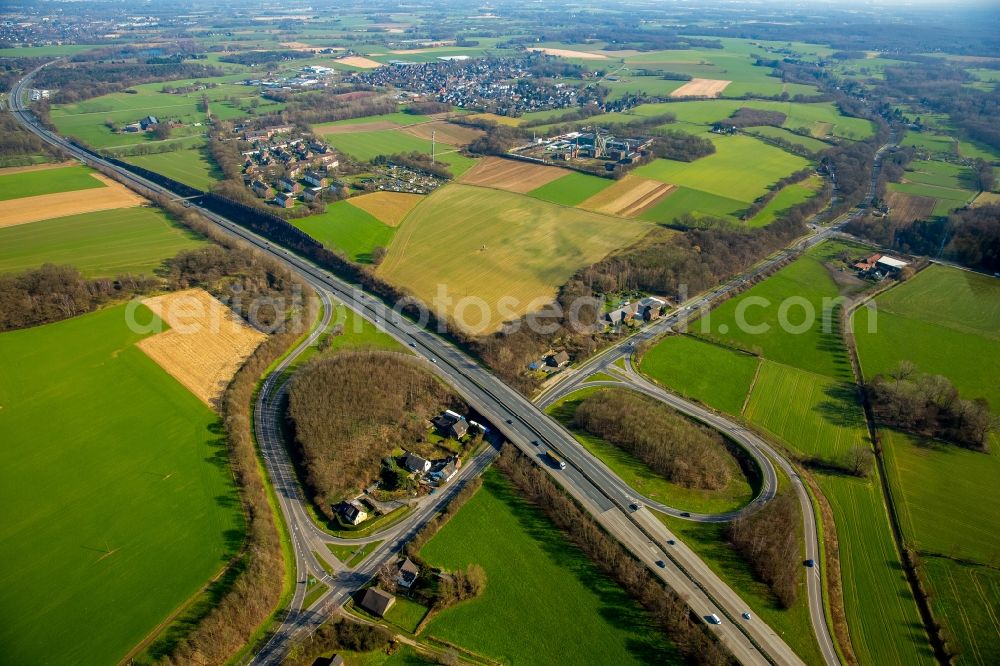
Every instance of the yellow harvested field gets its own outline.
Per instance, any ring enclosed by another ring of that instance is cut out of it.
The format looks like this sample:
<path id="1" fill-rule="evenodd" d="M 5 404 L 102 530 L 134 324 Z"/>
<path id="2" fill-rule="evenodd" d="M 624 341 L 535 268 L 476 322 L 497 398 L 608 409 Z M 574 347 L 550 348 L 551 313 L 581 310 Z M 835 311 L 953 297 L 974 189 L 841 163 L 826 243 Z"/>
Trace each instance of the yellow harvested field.
<path id="1" fill-rule="evenodd" d="M 565 169 L 497 157 L 486 157 L 459 179 L 462 184 L 490 187 L 523 194 L 571 173 Z"/>
<path id="2" fill-rule="evenodd" d="M 71 160 L 59 163 L 46 163 L 23 166 L 16 166 L 0 168 L 0 175 L 9 175 L 19 173 L 30 172 L 40 170 L 48 170 L 58 168 L 73 166 L 79 166 L 78 162 Z"/>
<path id="3" fill-rule="evenodd" d="M 359 68 L 376 68 L 382 66 L 382 63 L 372 60 L 372 59 L 360 56 L 347 56 L 336 60 L 335 62 Z"/>
<path id="4" fill-rule="evenodd" d="M 973 207 L 979 207 L 987 205 L 1000 203 L 1000 193 L 992 192 L 983 192 L 975 198 L 972 204 Z"/>
<path id="5" fill-rule="evenodd" d="M 646 210 L 670 194 L 675 186 L 663 182 L 632 175 L 627 175 L 615 183 L 581 203 L 578 207 L 598 212 L 627 217 L 634 217 Z"/>
<path id="6" fill-rule="evenodd" d="M 416 124 L 403 128 L 404 132 L 423 139 L 430 140 L 433 131 L 436 141 L 458 147 L 465 147 L 480 137 L 484 135 L 484 131 L 474 128 L 462 126 L 447 122 L 436 121 Z"/>
<path id="7" fill-rule="evenodd" d="M 147 355 L 207 405 L 214 408 L 230 380 L 245 360 L 267 336 L 249 326 L 229 308 L 202 289 L 191 289 L 145 299 L 141 302 L 169 325 L 170 329 L 142 340 L 137 344 Z"/>
<path id="8" fill-rule="evenodd" d="M 0 201 L 0 228 L 83 213 L 138 206 L 148 202 L 120 184 L 100 174 L 90 174 L 105 183 L 107 187 L 56 193 Z"/>
<path id="9" fill-rule="evenodd" d="M 490 120 L 500 125 L 517 126 L 520 124 L 520 119 L 508 116 L 503 116 L 491 113 L 478 113 L 465 116 L 471 120 Z"/>
<path id="10" fill-rule="evenodd" d="M 718 97 L 732 81 L 725 80 L 718 80 L 710 79 L 694 78 L 672 92 L 670 97 Z"/>
<path id="11" fill-rule="evenodd" d="M 399 225 L 414 206 L 416 206 L 425 196 L 417 194 L 383 191 L 379 191 L 347 199 L 348 203 L 368 213 L 390 227 L 395 227 Z"/>
<path id="12" fill-rule="evenodd" d="M 543 47 L 537 47 L 528 49 L 530 51 L 540 52 L 549 55 L 571 58 L 588 59 L 600 60 L 607 59 L 607 56 L 600 53 L 563 49 Z"/>

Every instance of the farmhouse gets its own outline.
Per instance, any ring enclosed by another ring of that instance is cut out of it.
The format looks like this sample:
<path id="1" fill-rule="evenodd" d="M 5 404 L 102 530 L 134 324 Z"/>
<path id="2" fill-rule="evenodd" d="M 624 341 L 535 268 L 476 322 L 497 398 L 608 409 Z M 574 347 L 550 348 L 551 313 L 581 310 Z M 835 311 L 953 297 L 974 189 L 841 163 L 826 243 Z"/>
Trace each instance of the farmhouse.
<path id="1" fill-rule="evenodd" d="M 340 512 L 345 521 L 352 525 L 357 525 L 364 521 L 368 518 L 368 514 L 357 501 L 343 503 L 340 508 Z"/>
<path id="2" fill-rule="evenodd" d="M 908 265 L 908 262 L 903 261 L 892 257 L 883 256 L 876 261 L 877 268 L 887 274 L 894 274 L 898 272 Z"/>
<path id="3" fill-rule="evenodd" d="M 154 116 L 150 115 L 139 121 L 140 128 L 144 131 L 159 124 L 160 121 Z"/>
<path id="4" fill-rule="evenodd" d="M 422 457 L 411 452 L 408 452 L 403 460 L 403 466 L 407 471 L 423 474 L 431 470 L 431 463 Z"/>
<path id="5" fill-rule="evenodd" d="M 667 304 L 667 302 L 660 298 L 649 296 L 640 300 L 638 304 L 637 313 L 644 321 L 650 321 L 659 318 Z"/>
<path id="6" fill-rule="evenodd" d="M 627 303 L 623 306 L 610 312 L 605 315 L 605 320 L 615 327 L 634 318 L 638 310 L 638 304 L 634 303 Z"/>
<path id="7" fill-rule="evenodd" d="M 398 563 L 395 580 L 399 586 L 405 589 L 411 588 L 420 572 L 420 568 L 411 560 L 407 557 Z"/>
<path id="8" fill-rule="evenodd" d="M 854 268 L 862 272 L 867 272 L 873 269 L 877 263 L 883 256 L 879 253 L 875 253 L 864 259 L 860 260 L 854 264 Z"/>
<path id="9" fill-rule="evenodd" d="M 367 588 L 359 603 L 360 607 L 366 611 L 381 618 L 395 602 L 394 596 L 378 588 Z"/>

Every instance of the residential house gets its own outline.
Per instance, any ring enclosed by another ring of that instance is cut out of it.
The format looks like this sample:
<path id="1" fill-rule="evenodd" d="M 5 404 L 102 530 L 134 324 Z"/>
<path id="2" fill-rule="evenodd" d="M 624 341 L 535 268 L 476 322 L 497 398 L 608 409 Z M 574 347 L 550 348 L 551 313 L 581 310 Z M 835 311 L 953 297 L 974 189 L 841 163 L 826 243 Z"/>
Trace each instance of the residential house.
<path id="1" fill-rule="evenodd" d="M 659 318 L 663 310 L 667 306 L 667 302 L 659 298 L 650 296 L 640 300 L 637 309 L 637 314 L 647 321 L 653 320 Z"/>
<path id="2" fill-rule="evenodd" d="M 383 617 L 386 612 L 392 607 L 396 600 L 394 596 L 376 587 L 367 588 L 358 605 L 366 611 L 378 617 Z"/>
<path id="3" fill-rule="evenodd" d="M 283 178 L 278 180 L 278 186 L 281 190 L 285 192 L 294 193 L 298 192 L 301 188 L 300 184 L 292 180 L 287 178 Z"/>
<path id="4" fill-rule="evenodd" d="M 250 188 L 259 198 L 268 198 L 271 194 L 271 189 L 269 185 L 259 180 L 255 180 L 250 183 Z"/>
<path id="5" fill-rule="evenodd" d="M 461 464 L 458 458 L 453 456 L 439 462 L 434 467 L 430 474 L 431 478 L 439 484 L 447 483 L 455 476 Z"/>
<path id="6" fill-rule="evenodd" d="M 138 121 L 142 130 L 144 131 L 159 124 L 160 121 L 154 116 L 150 115 Z"/>
<path id="7" fill-rule="evenodd" d="M 282 208 L 290 208 L 294 206 L 295 200 L 295 195 L 288 192 L 280 192 L 275 197 L 275 203 Z"/>
<path id="8" fill-rule="evenodd" d="M 566 351 L 561 351 L 547 357 L 546 362 L 549 367 L 560 368 L 568 364 L 571 359 Z"/>
<path id="9" fill-rule="evenodd" d="M 632 319 L 635 316 L 638 309 L 638 305 L 634 303 L 628 304 L 628 303 L 620 308 L 605 314 L 605 320 L 609 322 L 612 326 L 617 326 Z"/>
<path id="10" fill-rule="evenodd" d="M 316 200 L 322 193 L 324 188 L 320 187 L 314 187 L 312 188 L 308 188 L 303 191 L 302 196 L 304 201 L 308 202 L 312 202 Z"/>
<path id="11" fill-rule="evenodd" d="M 313 186 L 322 188 L 327 186 L 327 179 L 318 173 L 313 171 L 307 171 L 303 176 L 303 180 Z"/>
<path id="12" fill-rule="evenodd" d="M 459 439 L 464 436 L 465 436 L 469 429 L 467 421 L 463 418 L 462 418 L 451 423 L 448 429 L 448 435 L 455 439 Z"/>
<path id="13" fill-rule="evenodd" d="M 431 463 L 422 457 L 411 452 L 407 452 L 407 453 L 403 460 L 403 466 L 407 471 L 423 474 L 431 470 Z"/>
<path id="14" fill-rule="evenodd" d="M 420 568 L 407 557 L 399 563 L 395 580 L 400 587 L 406 589 L 411 588 L 420 572 Z"/>
<path id="15" fill-rule="evenodd" d="M 353 501 L 351 502 L 343 503 L 340 508 L 340 512 L 345 521 L 352 525 L 357 525 L 364 521 L 368 518 L 368 514 L 358 502 Z"/>

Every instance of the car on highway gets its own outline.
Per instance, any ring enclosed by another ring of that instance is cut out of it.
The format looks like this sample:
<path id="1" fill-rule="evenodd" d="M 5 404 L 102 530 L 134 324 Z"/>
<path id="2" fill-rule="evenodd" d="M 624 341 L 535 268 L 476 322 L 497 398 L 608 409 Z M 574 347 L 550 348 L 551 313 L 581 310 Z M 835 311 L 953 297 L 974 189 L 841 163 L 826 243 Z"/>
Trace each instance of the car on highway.
<path id="1" fill-rule="evenodd" d="M 660 568 L 665 568 L 665 562 L 662 560 L 657 560 L 656 562 L 656 566 Z"/>
<path id="2" fill-rule="evenodd" d="M 437 360 L 434 358 L 430 358 L 430 362 L 437 364 Z"/>
<path id="3" fill-rule="evenodd" d="M 743 619 L 750 621 L 752 618 L 751 614 L 748 612 L 743 612 L 742 615 Z"/>
<path id="4" fill-rule="evenodd" d="M 417 345 L 413 342 L 410 342 L 409 345 L 410 347 L 415 348 L 416 346 Z"/>
<path id="5" fill-rule="evenodd" d="M 808 559 L 804 561 L 804 566 L 808 567 L 809 568 L 813 568 L 815 565 L 815 561 L 812 559 Z"/>
<path id="6" fill-rule="evenodd" d="M 633 512 L 637 511 L 642 508 L 642 505 L 636 502 L 629 504 L 629 510 Z"/>
<path id="7" fill-rule="evenodd" d="M 686 512 L 681 512 L 680 516 L 682 517 L 686 517 L 687 518 L 691 516 L 690 512 L 688 512 L 684 511 Z"/>
<path id="8" fill-rule="evenodd" d="M 668 545 L 675 545 L 676 543 L 674 539 L 668 539 L 667 542 Z"/>
<path id="9" fill-rule="evenodd" d="M 717 614 L 714 613 L 704 617 L 706 621 L 710 624 L 717 625 L 721 625 L 722 621 Z"/>

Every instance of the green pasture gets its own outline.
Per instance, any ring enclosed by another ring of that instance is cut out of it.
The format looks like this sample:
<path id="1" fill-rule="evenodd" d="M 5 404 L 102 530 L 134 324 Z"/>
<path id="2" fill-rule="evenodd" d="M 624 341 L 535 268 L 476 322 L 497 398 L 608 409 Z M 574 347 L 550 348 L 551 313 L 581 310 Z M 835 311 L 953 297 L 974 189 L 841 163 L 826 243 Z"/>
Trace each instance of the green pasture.
<path id="1" fill-rule="evenodd" d="M 0 470 L 0 497 L 9 514 L 0 528 L 4 621 L 0 626 L 0 642 L 7 663 L 115 664 L 137 643 L 214 576 L 242 543 L 243 529 L 238 499 L 232 483 L 222 431 L 216 415 L 135 346 L 146 335 L 128 330 L 128 306 L 120 305 L 58 323 L 0 334 L 0 424 L 7 460 Z M 134 315 L 143 324 L 156 318 L 142 305 Z"/>
<path id="2" fill-rule="evenodd" d="M 919 196 L 934 198 L 938 200 L 932 214 L 936 216 L 945 216 L 953 210 L 967 204 L 974 196 L 973 192 L 918 183 L 889 183 L 888 190 Z"/>
<path id="3" fill-rule="evenodd" d="M 822 177 L 814 175 L 801 182 L 788 185 L 781 189 L 770 202 L 747 222 L 750 227 L 758 227 L 765 226 L 773 222 L 793 207 L 804 202 L 813 197 L 822 186 Z"/>
<path id="4" fill-rule="evenodd" d="M 616 475 L 641 494 L 675 508 L 700 513 L 723 513 L 741 508 L 753 499 L 754 491 L 735 458 L 728 456 L 731 481 L 726 487 L 718 490 L 702 490 L 687 488 L 667 480 L 654 472 L 641 460 L 617 446 L 599 437 L 593 436 L 573 427 L 573 416 L 580 403 L 590 395 L 602 389 L 588 388 L 574 393 L 547 408 L 547 412 L 563 424 L 588 451 L 607 465 Z"/>
<path id="5" fill-rule="evenodd" d="M 716 153 L 689 163 L 663 159 L 659 159 L 635 169 L 634 174 L 749 203 L 764 193 L 778 180 L 809 165 L 807 160 L 748 136 L 740 135 L 725 136 L 705 133 L 716 145 Z"/>
<path id="6" fill-rule="evenodd" d="M 106 187 L 104 183 L 93 176 L 94 171 L 86 166 L 69 166 L 0 175 L 0 201 L 56 193 Z"/>
<path id="7" fill-rule="evenodd" d="M 121 274 L 151 274 L 164 260 L 183 250 L 200 246 L 204 242 L 187 229 L 175 223 L 159 210 L 145 207 L 135 207 L 88 213 L 0 228 L 0 272 L 13 272 L 36 267 L 44 263 L 71 264 L 88 276 L 115 276 Z"/>
<path id="8" fill-rule="evenodd" d="M 695 218 L 710 217 L 728 218 L 734 221 L 740 216 L 747 207 L 748 203 L 686 187 L 677 187 L 669 193 L 667 197 L 641 213 L 638 218 L 663 224 L 671 224 L 686 213 L 691 213 Z"/>
<path id="9" fill-rule="evenodd" d="M 900 145 L 917 148 L 917 149 L 928 153 L 949 156 L 955 155 L 956 149 L 956 142 L 952 137 L 944 135 L 934 134 L 926 132 L 917 132 L 911 131 L 906 134 L 904 138 L 900 141 Z"/>
<path id="10" fill-rule="evenodd" d="M 169 152 L 123 158 L 127 162 L 151 170 L 190 186 L 207 192 L 222 178 L 222 174 L 215 165 L 205 149 L 188 148 Z"/>
<path id="11" fill-rule="evenodd" d="M 805 136 L 780 127 L 766 126 L 745 129 L 745 132 L 752 135 L 760 135 L 766 137 L 787 141 L 804 149 L 812 153 L 819 153 L 830 148 L 830 144 L 810 136 Z"/>
<path id="12" fill-rule="evenodd" d="M 869 438 L 858 393 L 853 385 L 839 382 L 831 378 L 766 360 L 761 364 L 755 384 L 746 407 L 745 416 L 754 423 L 773 433 L 803 457 L 814 457 L 837 462 L 853 447 L 869 447 Z"/>
<path id="13" fill-rule="evenodd" d="M 641 362 L 641 371 L 661 384 L 687 397 L 692 398 L 712 407 L 733 414 L 740 414 L 757 370 L 759 359 L 751 355 L 685 335 L 673 335 L 664 338 L 643 355 Z"/>
<path id="14" fill-rule="evenodd" d="M 378 122 L 390 122 L 402 126 L 412 125 L 433 120 L 426 116 L 399 111 L 398 112 L 353 118 L 314 125 L 313 130 L 322 135 L 325 129 L 335 127 L 350 125 L 364 124 Z"/>
<path id="15" fill-rule="evenodd" d="M 572 172 L 560 178 L 529 192 L 528 195 L 549 202 L 570 206 L 576 206 L 614 183 L 612 180 L 578 172 Z"/>
<path id="16" fill-rule="evenodd" d="M 361 263 L 371 263 L 373 250 L 377 247 L 389 247 L 395 230 L 368 213 L 344 200 L 328 204 L 324 213 L 291 220 L 291 223 L 329 248 L 340 251 L 353 261 Z"/>
<path id="17" fill-rule="evenodd" d="M 917 160 L 909 163 L 904 178 L 909 182 L 944 188 L 957 189 L 974 189 L 974 174 L 970 168 L 948 162 L 933 160 Z"/>
<path id="18" fill-rule="evenodd" d="M 566 663 L 592 663 L 596 657 L 613 664 L 672 663 L 680 658 L 646 613 L 615 583 L 604 576 L 538 509 L 523 500 L 497 470 L 487 470 L 483 488 L 425 545 L 420 554 L 432 565 L 454 570 L 476 563 L 485 569 L 487 581 L 484 593 L 477 598 L 446 609 L 429 622 L 421 636 L 445 640 L 502 663 L 533 663 L 541 655 L 557 655 Z M 484 631 L 483 627 L 503 627 L 502 631 Z M 572 622 L 567 622 L 567 612 L 571 612 Z"/>
<path id="19" fill-rule="evenodd" d="M 955 662 L 960 665 L 988 666 L 1000 662 L 1000 641 L 995 640 L 1000 633 L 1000 622 L 995 610 L 1000 607 L 1000 571 L 994 568 L 935 557 L 924 557 L 921 563 L 932 595 L 930 601 L 933 615 L 945 625 L 951 648 L 958 648 L 959 655 Z"/>

